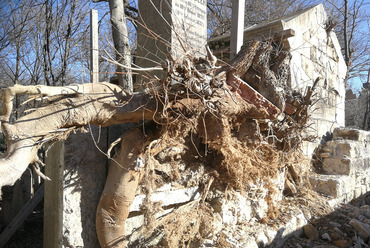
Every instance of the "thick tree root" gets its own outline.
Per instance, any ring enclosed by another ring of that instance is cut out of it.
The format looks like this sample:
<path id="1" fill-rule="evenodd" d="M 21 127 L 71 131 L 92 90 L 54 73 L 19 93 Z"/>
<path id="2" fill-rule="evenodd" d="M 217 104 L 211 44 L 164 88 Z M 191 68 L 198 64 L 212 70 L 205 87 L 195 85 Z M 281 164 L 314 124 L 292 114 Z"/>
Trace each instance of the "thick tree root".
<path id="1" fill-rule="evenodd" d="M 100 126 L 107 126 L 115 124 L 131 122 L 137 122 L 144 119 L 151 119 L 154 113 L 155 103 L 148 94 L 143 93 L 131 94 L 124 91 L 119 87 L 115 85 L 107 83 L 99 83 L 97 84 L 87 84 L 63 87 L 31 86 L 24 86 L 18 85 L 2 90 L 2 96 L 3 104 L 0 119 L 3 131 L 5 132 L 8 148 L 4 158 L 0 159 L 0 187 L 7 185 L 13 185 L 18 178 L 20 178 L 27 166 L 38 161 L 37 152 L 38 148 L 48 141 L 53 141 L 66 138 L 75 128 L 82 127 L 88 124 L 92 124 Z M 10 116 L 12 112 L 13 104 L 13 100 L 16 95 L 34 95 L 45 103 L 32 112 L 20 118 L 13 123 L 10 123 Z"/>
<path id="2" fill-rule="evenodd" d="M 130 207 L 135 196 L 136 190 L 142 175 L 142 172 L 139 165 L 143 154 L 144 145 L 146 138 L 140 129 L 135 128 L 127 132 L 122 138 L 122 145 L 120 150 L 114 157 L 110 165 L 107 180 L 97 209 L 96 220 L 96 226 L 99 242 L 102 248 L 115 247 L 125 247 L 124 236 L 124 231 L 125 223 L 130 211 Z"/>

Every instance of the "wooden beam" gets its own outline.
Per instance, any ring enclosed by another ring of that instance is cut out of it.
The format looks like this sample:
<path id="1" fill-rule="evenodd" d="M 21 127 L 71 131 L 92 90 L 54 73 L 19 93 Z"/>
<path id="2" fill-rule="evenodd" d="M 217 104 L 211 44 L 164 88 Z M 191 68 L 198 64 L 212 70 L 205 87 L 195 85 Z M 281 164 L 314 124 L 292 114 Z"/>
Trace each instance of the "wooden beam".
<path id="1" fill-rule="evenodd" d="M 48 148 L 47 155 L 45 161 L 45 175 L 52 179 L 52 181 L 45 181 L 44 217 L 43 246 L 45 248 L 53 247 L 54 248 L 62 248 L 62 241 L 63 219 L 63 181 L 65 164 L 64 160 L 65 156 L 65 150 L 64 141 L 58 141 Z"/>
<path id="2" fill-rule="evenodd" d="M 234 58 L 235 55 L 239 52 L 242 45 L 243 45 L 244 27 L 244 22 L 245 4 L 245 0 L 233 0 L 232 3 L 232 21 L 231 30 L 230 59 Z"/>
<path id="3" fill-rule="evenodd" d="M 98 55 L 99 57 L 98 50 L 98 11 L 93 9 L 92 9 L 90 13 L 90 25 L 91 29 L 90 32 L 90 47 L 91 51 L 90 64 L 90 79 L 91 83 L 98 83 L 99 81 L 99 70 Z"/>
<path id="4" fill-rule="evenodd" d="M 44 185 L 42 185 L 38 191 L 36 193 L 27 203 L 16 216 L 0 235 L 0 247 L 4 247 L 5 245 L 13 235 L 16 231 L 23 223 L 26 219 L 32 212 L 34 208 L 38 205 L 43 198 L 44 196 Z"/>

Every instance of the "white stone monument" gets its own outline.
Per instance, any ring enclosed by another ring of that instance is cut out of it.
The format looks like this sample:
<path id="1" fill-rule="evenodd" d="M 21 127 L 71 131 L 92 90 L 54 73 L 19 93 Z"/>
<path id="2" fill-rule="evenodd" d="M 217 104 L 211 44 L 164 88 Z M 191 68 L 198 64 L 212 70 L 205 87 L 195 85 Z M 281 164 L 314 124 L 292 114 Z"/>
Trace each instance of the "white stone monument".
<path id="1" fill-rule="evenodd" d="M 137 55 L 134 62 L 141 67 L 147 68 L 163 64 L 170 55 L 176 59 L 187 53 L 196 54 L 200 56 L 205 55 L 205 46 L 207 43 L 207 0 L 141 0 L 138 5 L 139 9 L 139 20 L 137 36 Z M 137 78 L 137 84 L 141 84 L 140 80 L 148 80 L 153 74 L 143 74 Z M 161 76 L 159 73 L 154 75 Z"/>

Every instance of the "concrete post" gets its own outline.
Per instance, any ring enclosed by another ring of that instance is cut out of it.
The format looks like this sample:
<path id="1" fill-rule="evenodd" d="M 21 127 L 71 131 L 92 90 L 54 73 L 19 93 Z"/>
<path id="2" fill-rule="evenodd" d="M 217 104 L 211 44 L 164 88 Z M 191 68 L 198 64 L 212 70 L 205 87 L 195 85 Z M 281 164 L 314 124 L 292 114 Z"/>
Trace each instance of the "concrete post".
<path id="1" fill-rule="evenodd" d="M 90 35 L 90 47 L 91 51 L 90 64 L 91 68 L 90 69 L 90 78 L 92 83 L 98 83 L 99 81 L 99 76 L 98 49 L 98 11 L 93 9 L 92 9 L 90 13 L 90 28 L 91 26 Z"/>
<path id="2" fill-rule="evenodd" d="M 232 3 L 232 19 L 230 49 L 230 59 L 232 59 L 239 52 L 241 47 L 243 43 L 244 20 L 245 6 L 245 0 L 233 0 Z"/>

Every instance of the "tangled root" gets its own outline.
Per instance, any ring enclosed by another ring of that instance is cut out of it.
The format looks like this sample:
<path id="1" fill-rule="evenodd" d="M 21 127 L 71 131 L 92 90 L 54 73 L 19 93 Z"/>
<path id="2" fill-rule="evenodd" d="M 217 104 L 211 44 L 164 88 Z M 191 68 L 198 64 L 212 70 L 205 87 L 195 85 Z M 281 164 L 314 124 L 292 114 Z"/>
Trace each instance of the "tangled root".
<path id="1" fill-rule="evenodd" d="M 200 198 L 177 208 L 160 219 L 155 219 L 153 213 L 161 211 L 160 204 L 146 201 L 142 209 L 146 218 L 146 234 L 159 229 L 163 234 L 162 244 L 168 247 L 187 247 L 191 245 L 199 246 L 214 230 L 206 223 L 211 223 L 214 217 L 213 210 L 209 203 L 218 191 L 223 191 L 223 197 L 227 197 L 227 191 L 237 190 L 242 193 L 249 192 L 252 185 L 261 185 L 268 189 L 265 199 L 269 206 L 267 214 L 268 218 L 276 218 L 279 214 L 272 195 L 277 193 L 274 184 L 281 173 L 285 172 L 285 194 L 295 195 L 300 189 L 304 189 L 308 183 L 305 179 L 308 165 L 302 162 L 299 150 L 303 137 L 301 133 L 307 120 L 307 108 L 309 99 L 295 93 L 294 98 L 284 95 L 284 91 L 280 91 L 278 96 L 283 112 L 286 106 L 290 106 L 289 113 L 278 119 L 267 119 L 266 111 L 244 100 L 226 84 L 226 73 L 219 73 L 214 65 L 206 60 L 184 58 L 184 60 L 168 63 L 166 78 L 152 86 L 153 95 L 162 101 L 164 108 L 154 116 L 154 121 L 162 125 L 161 136 L 153 147 L 147 150 L 146 169 L 142 189 L 149 199 L 150 194 L 165 183 L 171 183 L 180 187 L 188 187 L 193 176 L 200 187 L 206 188 L 210 186 L 210 190 L 204 190 Z M 254 65 L 244 64 L 242 77 L 250 79 L 249 75 L 256 69 L 267 70 L 263 77 L 265 84 L 275 84 L 278 78 L 289 79 L 287 67 L 290 57 L 284 50 L 279 57 L 271 44 L 255 45 L 249 57 L 255 61 Z M 273 68 L 267 68 L 272 57 L 277 57 L 280 62 Z M 268 82 L 266 75 L 274 75 L 274 81 Z M 202 171 L 193 168 L 205 167 Z M 221 234 L 218 241 L 223 243 Z M 212 185 L 207 184 L 214 178 Z M 279 69 L 278 64 L 284 67 Z M 241 73 L 239 69 L 235 71 Z"/>

